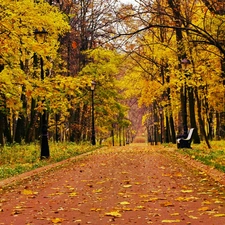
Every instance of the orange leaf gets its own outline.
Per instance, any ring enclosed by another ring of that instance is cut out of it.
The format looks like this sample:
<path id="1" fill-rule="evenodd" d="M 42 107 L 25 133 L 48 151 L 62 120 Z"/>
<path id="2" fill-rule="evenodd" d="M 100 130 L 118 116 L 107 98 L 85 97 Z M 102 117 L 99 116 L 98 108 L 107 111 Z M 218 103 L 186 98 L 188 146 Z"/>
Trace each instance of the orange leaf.
<path id="1" fill-rule="evenodd" d="M 72 43 L 72 48 L 75 49 L 77 48 L 77 44 L 74 40 Z"/>

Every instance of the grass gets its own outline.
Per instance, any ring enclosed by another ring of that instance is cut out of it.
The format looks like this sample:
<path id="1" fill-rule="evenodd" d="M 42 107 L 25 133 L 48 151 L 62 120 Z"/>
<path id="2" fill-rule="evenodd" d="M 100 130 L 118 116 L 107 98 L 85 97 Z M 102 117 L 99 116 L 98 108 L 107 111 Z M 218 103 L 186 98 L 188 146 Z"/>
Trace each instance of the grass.
<path id="1" fill-rule="evenodd" d="M 78 145 L 74 143 L 49 143 L 50 153 L 51 157 L 46 160 L 40 160 L 40 144 L 20 145 L 16 144 L 11 146 L 6 146 L 0 150 L 0 180 L 2 180 L 37 168 L 67 159 L 93 150 L 95 149 L 89 144 L 82 144 Z"/>
<path id="2" fill-rule="evenodd" d="M 11 146 L 6 146 L 0 150 L 0 180 L 2 180 L 37 168 L 67 159 L 95 149 L 89 144 L 82 144 L 78 145 L 74 143 L 53 143 L 49 142 L 51 158 L 47 160 L 40 160 L 40 148 L 39 144 L 21 145 L 16 144 Z M 177 149 L 178 152 L 187 155 L 196 160 L 200 161 L 205 164 L 215 168 L 225 173 L 225 141 L 211 141 L 212 149 L 208 149 L 206 145 L 202 142 L 200 145 L 192 144 L 192 149 Z M 137 138 L 138 142 L 143 142 L 143 137 Z M 174 145 L 170 146 L 174 148 Z"/>
<path id="3" fill-rule="evenodd" d="M 199 145 L 193 144 L 192 145 L 192 149 L 178 149 L 177 151 L 183 154 L 191 156 L 191 158 L 199 161 L 206 165 L 207 165 L 219 170 L 220 171 L 225 172 L 225 142 L 224 140 L 222 141 L 213 141 L 210 143 L 212 147 L 211 149 L 208 149 L 206 145 L 203 143 Z"/>

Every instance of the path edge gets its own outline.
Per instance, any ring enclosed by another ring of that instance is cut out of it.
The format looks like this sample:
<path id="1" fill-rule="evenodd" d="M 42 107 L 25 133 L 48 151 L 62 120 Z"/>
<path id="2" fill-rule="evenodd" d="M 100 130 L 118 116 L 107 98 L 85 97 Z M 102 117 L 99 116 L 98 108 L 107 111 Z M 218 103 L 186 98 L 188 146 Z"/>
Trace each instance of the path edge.
<path id="1" fill-rule="evenodd" d="M 202 163 L 201 162 L 191 158 L 189 155 L 184 155 L 181 153 L 176 152 L 174 151 L 175 156 L 180 160 L 184 162 L 185 164 L 190 165 L 196 169 L 201 171 L 208 175 L 210 177 L 221 185 L 225 186 L 225 173 L 222 172 L 216 169 L 211 166 L 206 165 Z"/>
<path id="2" fill-rule="evenodd" d="M 13 176 L 14 177 L 7 178 L 0 181 L 0 191 L 10 186 L 13 186 L 24 181 L 37 175 L 41 176 L 40 175 L 42 174 L 50 171 L 57 168 L 60 168 L 72 162 L 76 162 L 81 160 L 85 158 L 90 155 L 92 155 L 95 150 L 94 151 L 90 151 L 73 157 L 63 160 L 59 162 L 54 163 L 41 167 L 38 168 L 21 174 Z M 100 149 L 96 150 L 99 151 L 99 150 Z"/>

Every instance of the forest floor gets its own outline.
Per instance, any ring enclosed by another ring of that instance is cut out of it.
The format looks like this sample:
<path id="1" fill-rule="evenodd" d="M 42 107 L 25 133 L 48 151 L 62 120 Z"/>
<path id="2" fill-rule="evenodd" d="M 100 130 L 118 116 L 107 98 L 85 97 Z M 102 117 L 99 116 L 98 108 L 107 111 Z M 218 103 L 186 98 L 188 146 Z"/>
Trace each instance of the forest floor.
<path id="1" fill-rule="evenodd" d="M 115 225 L 135 224 L 139 225 L 150 224 L 158 225 L 165 224 L 196 225 L 200 224 L 215 225 L 225 225 L 225 196 L 224 175 L 201 165 L 194 163 L 189 159 L 178 155 L 173 149 L 143 144 L 120 147 L 103 148 L 92 153 L 86 154 L 50 167 L 44 168 L 24 174 L 15 178 L 4 180 L 0 183 L 0 225 L 23 225 L 72 224 L 83 225 L 87 224 L 100 225 L 110 224 Z"/>

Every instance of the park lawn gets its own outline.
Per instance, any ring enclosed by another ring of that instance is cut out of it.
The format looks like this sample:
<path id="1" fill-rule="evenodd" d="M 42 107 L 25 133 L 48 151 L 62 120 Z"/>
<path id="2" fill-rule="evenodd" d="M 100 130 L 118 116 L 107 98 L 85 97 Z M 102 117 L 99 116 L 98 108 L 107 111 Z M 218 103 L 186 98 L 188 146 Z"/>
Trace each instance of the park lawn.
<path id="1" fill-rule="evenodd" d="M 102 146 L 94 147 L 87 143 L 78 144 L 72 143 L 54 143 L 50 142 L 50 151 L 51 157 L 46 160 L 40 160 L 40 144 L 20 145 L 16 144 L 11 146 L 6 146 L 0 150 L 0 180 L 2 180 L 28 171 L 64 160 L 84 153 L 92 151 Z M 225 141 L 212 141 L 211 144 L 212 148 L 208 149 L 206 145 L 202 142 L 200 145 L 192 144 L 192 149 L 176 149 L 177 146 L 169 144 L 170 145 L 165 144 L 164 147 L 171 147 L 177 151 L 181 154 L 187 155 L 191 157 L 192 159 L 197 160 L 220 171 L 225 172 Z M 153 146 L 156 148 L 161 148 L 159 144 L 158 146 Z"/>
<path id="2" fill-rule="evenodd" d="M 50 153 L 51 157 L 48 159 L 40 160 L 40 144 L 35 144 L 23 145 L 15 144 L 11 146 L 6 146 L 0 150 L 0 180 L 2 180 L 31 170 L 61 161 L 96 149 L 96 147 L 94 147 L 89 144 L 85 143 L 81 144 L 69 143 L 55 143 L 49 142 Z"/>
<path id="3" fill-rule="evenodd" d="M 225 172 L 225 141 L 223 140 L 219 141 L 214 141 L 210 142 L 212 148 L 210 149 L 207 148 L 206 144 L 202 143 L 198 145 L 196 144 L 192 144 L 192 149 L 178 149 L 177 151 L 182 154 L 187 155 L 189 155 L 191 158 L 196 160 L 199 161 L 204 164 L 212 167 L 222 172 Z"/>

